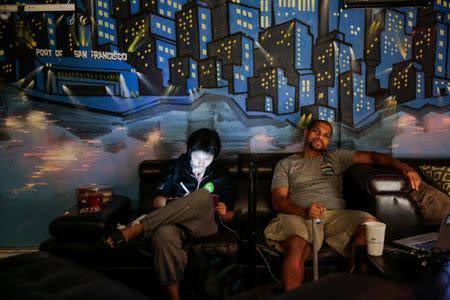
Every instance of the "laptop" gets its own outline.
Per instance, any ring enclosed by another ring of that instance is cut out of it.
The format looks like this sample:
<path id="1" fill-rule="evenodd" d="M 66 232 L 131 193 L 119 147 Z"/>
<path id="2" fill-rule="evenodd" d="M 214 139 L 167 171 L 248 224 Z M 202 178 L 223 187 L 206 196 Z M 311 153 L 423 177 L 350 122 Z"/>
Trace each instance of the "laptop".
<path id="1" fill-rule="evenodd" d="M 414 236 L 396 240 L 393 241 L 394 244 L 419 251 L 427 252 L 434 249 L 446 252 L 450 250 L 450 214 L 447 214 L 442 221 L 439 229 L 439 233 L 431 232 Z"/>

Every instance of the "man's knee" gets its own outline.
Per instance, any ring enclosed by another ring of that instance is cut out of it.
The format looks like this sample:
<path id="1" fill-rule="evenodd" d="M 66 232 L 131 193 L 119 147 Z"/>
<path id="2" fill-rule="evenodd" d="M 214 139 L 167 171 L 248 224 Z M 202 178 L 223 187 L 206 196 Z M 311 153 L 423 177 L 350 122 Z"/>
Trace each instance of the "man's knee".
<path id="1" fill-rule="evenodd" d="M 365 223 L 373 221 L 374 222 L 378 222 L 378 221 L 375 217 L 369 216 L 365 217 L 364 217 L 362 221 L 360 223 L 355 231 L 355 234 L 362 233 L 360 232 L 364 233 L 365 231 Z"/>
<path id="2" fill-rule="evenodd" d="M 369 216 L 365 217 L 364 217 L 361 223 L 361 225 L 362 225 L 367 222 L 372 221 L 378 221 L 375 217 Z"/>
<path id="3" fill-rule="evenodd" d="M 356 229 L 353 236 L 354 243 L 357 245 L 362 245 L 366 244 L 366 235 L 365 228 L 364 224 L 367 222 L 374 221 L 378 221 L 376 218 L 372 217 L 365 217 Z"/>
<path id="4" fill-rule="evenodd" d="M 311 251 L 311 244 L 304 239 L 304 238 L 297 235 L 293 235 L 282 242 L 283 249 L 285 250 L 286 254 L 297 254 L 302 258 L 306 260 L 306 259 L 309 255 Z"/>

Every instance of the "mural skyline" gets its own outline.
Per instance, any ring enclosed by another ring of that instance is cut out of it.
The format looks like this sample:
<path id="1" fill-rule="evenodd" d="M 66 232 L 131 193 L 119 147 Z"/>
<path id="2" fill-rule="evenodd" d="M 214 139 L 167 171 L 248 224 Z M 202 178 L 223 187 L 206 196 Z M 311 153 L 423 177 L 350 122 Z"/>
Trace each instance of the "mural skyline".
<path id="1" fill-rule="evenodd" d="M 36 246 L 48 236 L 48 223 L 74 204 L 75 187 L 94 183 L 113 187 L 113 192 L 129 197 L 136 207 L 139 189 L 138 166 L 143 160 L 173 158 L 184 152 L 186 139 L 194 130 L 204 127 L 217 129 L 222 141 L 222 158 L 230 158 L 242 153 L 292 153 L 302 149 L 302 128 L 310 118 L 330 119 L 335 127 L 332 146 L 389 153 L 398 158 L 448 158 L 450 146 L 449 43 L 450 1 L 437 0 L 431 8 L 344 9 L 339 1 L 297 0 L 237 0 L 233 1 L 141 0 L 76 0 L 75 12 L 17 13 L 0 15 L 0 173 L 9 174 L 0 183 L 0 218 L 5 222 L 0 228 L 0 247 Z M 20 3 L 64 3 L 52 0 L 24 1 Z M 0 0 L 0 4 L 9 4 L 10 0 Z"/>
<path id="2" fill-rule="evenodd" d="M 245 101 L 235 101 L 247 115 L 267 116 L 301 125 L 307 117 L 337 121 L 357 130 L 378 120 L 381 112 L 394 110 L 399 106 L 418 111 L 427 105 L 437 112 L 447 112 L 450 104 L 449 91 L 450 63 L 448 37 L 449 33 L 450 9 L 447 1 L 437 0 L 432 8 L 345 9 L 339 1 L 295 0 L 235 0 L 231 1 L 133 0 L 76 0 L 74 13 L 14 13 L 6 20 L 1 20 L 0 51 L 1 75 L 8 81 L 24 88 L 28 95 L 46 100 L 118 115 L 127 115 L 169 101 L 183 105 L 194 103 L 204 92 L 225 95 L 232 99 L 244 96 Z M 38 3 L 60 3 L 64 2 L 47 0 Z"/>

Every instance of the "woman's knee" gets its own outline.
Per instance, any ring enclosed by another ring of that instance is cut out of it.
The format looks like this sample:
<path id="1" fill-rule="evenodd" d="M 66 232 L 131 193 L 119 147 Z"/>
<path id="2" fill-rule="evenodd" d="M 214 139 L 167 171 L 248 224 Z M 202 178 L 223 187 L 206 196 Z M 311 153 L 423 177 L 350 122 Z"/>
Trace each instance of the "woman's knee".
<path id="1" fill-rule="evenodd" d="M 186 196 L 190 198 L 184 200 L 188 200 L 189 206 L 197 211 L 202 214 L 206 213 L 208 211 L 213 209 L 214 208 L 213 203 L 212 194 L 206 190 L 204 189 L 199 189 Z"/>
<path id="2" fill-rule="evenodd" d="M 182 248 L 182 238 L 180 235 L 179 229 L 174 226 L 161 226 L 153 232 L 151 240 L 152 248 L 155 249 L 161 248 L 162 249 L 167 249 L 169 246 Z"/>

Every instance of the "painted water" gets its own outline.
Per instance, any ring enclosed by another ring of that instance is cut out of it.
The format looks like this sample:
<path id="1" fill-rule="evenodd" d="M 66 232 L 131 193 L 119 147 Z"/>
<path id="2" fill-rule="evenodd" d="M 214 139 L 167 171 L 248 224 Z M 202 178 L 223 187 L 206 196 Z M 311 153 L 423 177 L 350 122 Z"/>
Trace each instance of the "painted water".
<path id="1" fill-rule="evenodd" d="M 114 193 L 125 195 L 132 200 L 133 207 L 137 207 L 138 191 L 138 164 L 147 159 L 174 158 L 185 151 L 185 142 L 190 133 L 201 127 L 215 128 L 219 133 L 223 144 L 222 157 L 233 157 L 241 153 L 282 152 L 295 152 L 302 148 L 302 130 L 289 122 L 264 116 L 248 116 L 233 100 L 222 95 L 204 94 L 190 105 L 162 104 L 126 117 L 115 116 L 62 106 L 29 99 L 23 92 L 13 87 L 1 86 L 0 91 L 0 170 L 2 176 L 0 187 L 0 218 L 3 223 L 0 227 L 0 247 L 36 246 L 48 237 L 48 223 L 75 203 L 75 188 L 82 185 L 95 184 L 112 186 Z M 450 114 L 448 110 L 443 112 L 411 112 L 400 110 L 384 117 L 362 131 L 355 131 L 344 126 L 335 129 L 334 147 L 340 144 L 346 148 L 377 151 L 391 153 L 398 157 L 450 157 Z"/>

